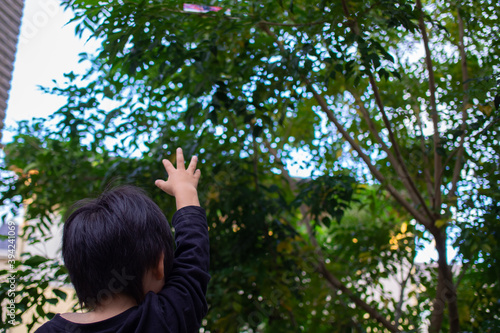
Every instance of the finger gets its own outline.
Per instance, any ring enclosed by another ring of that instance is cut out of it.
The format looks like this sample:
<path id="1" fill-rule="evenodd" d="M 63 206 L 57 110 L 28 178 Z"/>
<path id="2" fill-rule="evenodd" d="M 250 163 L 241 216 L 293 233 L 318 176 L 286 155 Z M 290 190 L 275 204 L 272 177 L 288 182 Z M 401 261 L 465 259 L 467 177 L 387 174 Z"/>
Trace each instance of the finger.
<path id="1" fill-rule="evenodd" d="M 198 159 L 197 156 L 193 156 L 191 159 L 190 163 L 187 170 L 188 172 L 193 173 L 195 172 Z"/>
<path id="2" fill-rule="evenodd" d="M 184 162 L 184 158 L 182 148 L 177 148 L 176 152 L 177 168 L 177 169 L 181 169 L 183 170 L 185 169 Z"/>
<path id="3" fill-rule="evenodd" d="M 173 165 L 169 160 L 165 159 L 163 159 L 162 162 L 164 166 L 164 167 L 168 174 L 169 174 L 173 171 L 175 171 L 175 167 Z"/>
<path id="4" fill-rule="evenodd" d="M 155 185 L 163 191 L 167 193 L 172 195 L 172 192 L 170 186 L 169 187 L 168 182 L 160 179 L 159 179 L 155 181 Z"/>
<path id="5" fill-rule="evenodd" d="M 198 169 L 194 172 L 194 178 L 198 181 L 200 179 L 201 175 L 201 171 L 202 170 Z"/>
<path id="6" fill-rule="evenodd" d="M 155 181 L 155 185 L 159 188 L 163 190 L 164 187 L 166 183 L 166 181 L 159 179 Z"/>

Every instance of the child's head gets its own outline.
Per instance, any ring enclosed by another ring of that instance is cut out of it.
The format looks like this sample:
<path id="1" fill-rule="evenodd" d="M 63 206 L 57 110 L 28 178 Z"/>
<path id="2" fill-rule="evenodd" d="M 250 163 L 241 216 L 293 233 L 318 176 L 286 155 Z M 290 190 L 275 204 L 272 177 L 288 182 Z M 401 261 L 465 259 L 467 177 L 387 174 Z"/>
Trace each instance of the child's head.
<path id="1" fill-rule="evenodd" d="M 161 210 L 152 200 L 139 189 L 131 186 L 123 186 L 105 192 L 95 199 L 80 202 L 65 222 L 63 234 L 63 258 L 81 305 L 92 308 L 104 303 L 116 294 L 124 294 L 133 298 L 139 303 L 144 297 L 143 277 L 148 270 L 158 267 L 159 260 L 164 255 L 165 276 L 170 272 L 173 260 L 173 238 L 168 222 Z"/>

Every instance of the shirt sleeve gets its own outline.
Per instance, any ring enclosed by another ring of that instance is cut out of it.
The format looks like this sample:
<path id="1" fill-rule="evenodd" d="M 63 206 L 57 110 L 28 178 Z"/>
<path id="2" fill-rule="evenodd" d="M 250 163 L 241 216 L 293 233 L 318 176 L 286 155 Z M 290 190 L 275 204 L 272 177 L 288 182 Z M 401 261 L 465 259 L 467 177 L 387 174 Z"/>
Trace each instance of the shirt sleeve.
<path id="1" fill-rule="evenodd" d="M 197 332 L 207 311 L 206 294 L 207 286 L 210 279 L 209 271 L 209 243 L 208 230 L 205 210 L 196 206 L 188 206 L 177 211 L 172 218 L 172 224 L 175 229 L 175 240 L 176 244 L 175 257 L 170 275 L 166 279 L 165 287 L 158 295 L 160 301 L 168 312 L 166 316 L 172 319 L 169 324 L 177 323 L 177 332 Z"/>

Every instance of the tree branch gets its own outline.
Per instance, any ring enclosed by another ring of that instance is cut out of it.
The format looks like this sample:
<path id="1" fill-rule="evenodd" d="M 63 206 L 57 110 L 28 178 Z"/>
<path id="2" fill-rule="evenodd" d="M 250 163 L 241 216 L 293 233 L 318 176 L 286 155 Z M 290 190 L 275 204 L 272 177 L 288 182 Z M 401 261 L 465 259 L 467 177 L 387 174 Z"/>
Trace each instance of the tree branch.
<path id="1" fill-rule="evenodd" d="M 495 117 L 497 118 L 492 119 L 490 123 L 481 130 L 478 132 L 468 137 L 469 139 L 475 137 L 477 137 L 488 131 L 491 127 L 500 121 L 500 116 Z"/>
<path id="2" fill-rule="evenodd" d="M 358 105 L 360 109 L 361 113 L 369 128 L 370 133 L 374 136 L 375 140 L 380 144 L 382 149 L 387 155 L 392 165 L 404 183 L 406 178 L 405 178 L 401 168 L 398 162 L 389 147 L 385 143 L 380 136 L 378 131 L 375 126 L 375 124 L 370 117 L 368 110 L 364 106 L 361 100 L 359 95 L 355 93 L 352 89 L 348 89 L 351 94 L 354 98 Z M 409 191 L 410 195 L 414 201 L 418 201 L 417 197 L 415 196 L 413 192 Z M 407 181 L 405 184 L 407 185 Z"/>
<path id="3" fill-rule="evenodd" d="M 273 37 L 278 45 L 279 48 L 282 53 L 285 53 L 285 49 L 283 45 L 283 44 L 274 33 L 274 32 L 270 30 L 268 25 L 263 22 L 265 21 L 262 21 L 257 24 L 257 27 L 261 28 L 268 36 Z"/>
<path id="4" fill-rule="evenodd" d="M 252 142 L 254 152 L 253 153 L 253 159 L 252 157 L 253 163 L 254 183 L 256 190 L 259 191 L 259 187 L 258 170 L 258 152 L 259 148 L 254 135 L 252 134 Z M 251 124 L 251 127 L 252 133 L 254 132 L 254 124 Z"/>
<path id="5" fill-rule="evenodd" d="M 428 167 L 429 165 L 429 160 L 427 154 L 425 150 L 425 143 L 424 138 L 423 127 L 420 115 L 420 109 L 414 110 L 417 121 L 417 124 L 420 129 L 420 147 L 423 160 L 423 171 L 428 193 L 430 197 L 430 202 L 434 202 L 434 191 L 431 178 L 430 172 Z"/>
<path id="6" fill-rule="evenodd" d="M 329 108 L 323 96 L 319 95 L 314 87 L 310 83 L 306 78 L 306 83 L 322 110 L 327 116 L 330 121 L 335 125 L 337 129 L 365 163 L 374 177 L 382 183 L 396 200 L 398 202 L 420 223 L 429 229 L 433 220 L 429 220 L 420 212 L 408 202 L 404 198 L 391 184 L 387 183 L 385 178 L 382 174 L 371 162 L 370 158 L 365 154 L 361 148 L 344 128 Z"/>
<path id="7" fill-rule="evenodd" d="M 385 111 L 378 88 L 372 73 L 368 73 L 369 79 L 372 88 L 376 103 L 382 115 L 383 121 L 385 126 L 388 131 L 390 141 L 394 150 L 394 156 L 385 144 L 381 144 L 383 149 L 387 153 L 392 165 L 401 179 L 404 186 L 415 203 L 420 203 L 432 224 L 432 222 L 435 218 L 429 209 L 419 190 L 417 189 L 415 184 L 409 173 L 403 160 L 389 120 Z M 342 7 L 345 15 L 349 20 L 350 14 L 346 1 L 342 0 Z M 359 36 L 361 35 L 359 27 L 356 20 L 353 20 L 352 26 L 353 24 L 354 33 Z M 380 136 L 377 139 L 381 142 Z"/>
<path id="8" fill-rule="evenodd" d="M 448 304 L 448 315 L 450 323 L 449 333 L 457 333 L 460 331 L 459 326 L 459 316 L 458 311 L 456 289 L 453 283 L 452 275 L 447 261 L 446 228 L 435 228 L 435 226 L 431 232 L 433 234 L 436 245 L 436 249 L 438 253 L 438 282 L 436 292 L 436 297 L 433 303 L 433 310 L 431 316 L 431 324 L 429 329 L 429 333 L 437 333 L 441 332 L 442 320 L 443 320 L 445 305 Z"/>
<path id="9" fill-rule="evenodd" d="M 288 171 L 284 166 L 284 164 L 276 149 L 272 148 L 270 142 L 266 139 L 264 137 L 263 142 L 265 146 L 269 151 L 274 158 L 274 159 L 282 173 L 282 175 L 289 183 L 293 191 L 297 190 L 296 185 L 296 181 L 290 176 Z"/>
<path id="10" fill-rule="evenodd" d="M 456 297 L 456 293 L 447 261 L 446 246 L 446 226 L 442 228 L 436 228 L 434 223 L 431 231 L 434 237 L 438 254 L 438 264 L 439 268 L 438 283 L 434 309 L 431 316 L 431 325 L 430 332 L 440 332 L 446 301 L 448 304 L 450 327 L 450 332 L 459 332 L 459 318 Z M 429 77 L 430 108 L 433 125 L 434 155 L 434 193 L 435 195 L 433 208 L 435 212 L 439 217 L 442 202 L 441 183 L 443 167 L 442 164 L 442 158 L 439 152 L 441 145 L 439 133 L 439 117 L 437 112 L 436 99 L 436 87 L 428 37 L 424 20 L 424 12 L 422 6 L 421 0 L 416 0 L 416 5 L 420 12 L 419 21 L 419 26 L 422 36 L 426 55 L 425 59 Z M 440 302 L 442 302 L 440 311 L 435 307 Z"/>
<path id="11" fill-rule="evenodd" d="M 406 288 L 406 286 L 412 274 L 411 272 L 414 266 L 414 261 L 412 261 L 407 275 L 406 278 L 403 277 L 404 273 L 402 270 L 401 275 L 401 279 L 402 279 L 401 283 L 400 298 L 396 307 L 395 312 L 395 322 L 398 323 L 400 318 L 401 318 L 402 312 L 402 308 L 404 301 L 404 292 Z M 401 268 L 404 268 L 403 264 L 401 264 Z"/>
<path id="12" fill-rule="evenodd" d="M 442 201 L 441 192 L 441 180 L 442 158 L 439 152 L 441 145 L 439 133 L 439 116 L 437 112 L 436 97 L 436 87 L 433 67 L 429 45 L 429 41 L 424 20 L 424 14 L 421 2 L 421 0 L 416 0 L 417 7 L 420 11 L 419 22 L 419 26 L 422 35 L 425 52 L 425 60 L 429 78 L 430 108 L 430 113 L 433 124 L 434 158 L 434 199 L 433 208 L 435 213 L 439 215 Z"/>
<path id="13" fill-rule="evenodd" d="M 395 325 L 390 322 L 375 309 L 361 299 L 356 295 L 328 270 L 325 264 L 324 256 L 318 243 L 314 235 L 310 221 L 312 220 L 308 216 L 307 208 L 305 205 L 301 205 L 300 210 L 303 217 L 302 224 L 305 224 L 307 229 L 310 240 L 315 249 L 315 253 L 317 256 L 318 272 L 320 272 L 327 281 L 334 289 L 339 290 L 360 308 L 366 311 L 370 316 L 381 324 L 391 332 L 399 332 L 399 329 Z M 283 177 L 289 181 L 290 185 L 295 192 L 296 189 L 296 183 L 292 178 L 284 167 L 280 157 L 275 149 L 273 149 L 268 141 L 264 139 L 264 144 L 271 154 L 279 164 Z"/>
<path id="14" fill-rule="evenodd" d="M 395 156 L 391 162 L 400 176 L 402 181 L 413 200 L 420 203 L 420 204 L 431 221 L 435 218 L 427 206 L 427 204 L 415 184 L 407 169 L 400 152 L 399 147 L 391 127 L 391 125 L 384 108 L 377 85 L 372 74 L 370 72 L 369 78 L 372 89 L 374 93 L 375 99 L 381 113 L 385 126 L 388 131 L 390 141 L 394 150 Z"/>
<path id="15" fill-rule="evenodd" d="M 310 220 L 304 217 L 305 222 L 311 242 L 315 249 L 315 252 L 318 258 L 317 260 L 318 264 L 318 270 L 332 287 L 337 290 L 339 290 L 360 308 L 367 312 L 371 317 L 382 325 L 391 332 L 400 332 L 397 326 L 389 321 L 376 310 L 356 295 L 327 269 L 322 251 L 313 232 Z"/>
<path id="16" fill-rule="evenodd" d="M 478 132 L 469 136 L 464 137 L 464 143 L 469 141 L 473 138 L 478 137 L 489 130 L 491 127 L 500 121 L 500 116 L 498 116 L 490 121 L 490 123 Z M 447 165 L 450 160 L 458 153 L 458 148 L 457 148 L 450 153 L 445 161 L 444 165 Z M 444 170 L 442 170 L 441 174 L 441 178 L 444 173 Z"/>
<path id="17" fill-rule="evenodd" d="M 456 290 L 459 286 L 463 278 L 470 266 L 470 261 L 464 264 L 463 264 L 459 274 L 457 278 L 454 286 Z"/>
<path id="18" fill-rule="evenodd" d="M 461 135 L 453 172 L 452 181 L 452 186 L 450 191 L 448 195 L 450 197 L 456 194 L 457 189 L 457 185 L 460 175 L 462 168 L 462 159 L 464 152 L 464 145 L 466 130 L 466 123 L 468 116 L 467 112 L 469 100 L 468 92 L 469 86 L 468 82 L 469 78 L 468 73 L 464 39 L 464 24 L 458 8 L 457 10 L 457 14 L 459 34 L 459 38 L 458 47 L 460 52 L 461 62 L 462 78 L 464 94 L 463 100 L 462 111 Z"/>
<path id="19" fill-rule="evenodd" d="M 334 123 L 338 130 L 363 160 L 366 164 L 376 179 L 386 186 L 395 199 L 412 215 L 422 224 L 427 227 L 431 227 L 431 222 L 426 219 L 418 210 L 411 206 L 395 188 L 390 184 L 386 184 L 385 177 L 373 166 L 369 157 L 365 154 L 357 143 L 352 138 L 338 121 L 329 108 L 322 96 L 318 94 L 307 79 L 303 79 L 308 87 L 309 86 L 321 108 L 327 115 L 330 121 Z M 260 24 L 259 27 L 265 31 L 270 36 L 274 37 L 277 42 L 280 49 L 283 53 L 285 51 L 283 46 L 274 33 L 264 24 Z"/>
<path id="20" fill-rule="evenodd" d="M 348 22 L 351 27 L 356 35 L 358 35 L 360 34 L 359 27 L 351 16 L 349 10 L 346 0 L 342 0 L 342 7 L 344 14 L 348 20 Z"/>

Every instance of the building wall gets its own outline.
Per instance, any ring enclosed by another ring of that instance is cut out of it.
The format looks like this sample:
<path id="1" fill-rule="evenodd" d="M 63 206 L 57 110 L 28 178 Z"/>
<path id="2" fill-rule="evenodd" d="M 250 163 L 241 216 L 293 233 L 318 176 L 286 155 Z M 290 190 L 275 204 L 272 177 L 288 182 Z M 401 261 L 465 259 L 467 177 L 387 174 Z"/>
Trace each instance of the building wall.
<path id="1" fill-rule="evenodd" d="M 8 96 L 12 74 L 20 28 L 21 19 L 24 5 L 24 0 L 9 0 L 0 2 L 0 143 L 2 138 L 2 132 L 7 104 Z"/>

